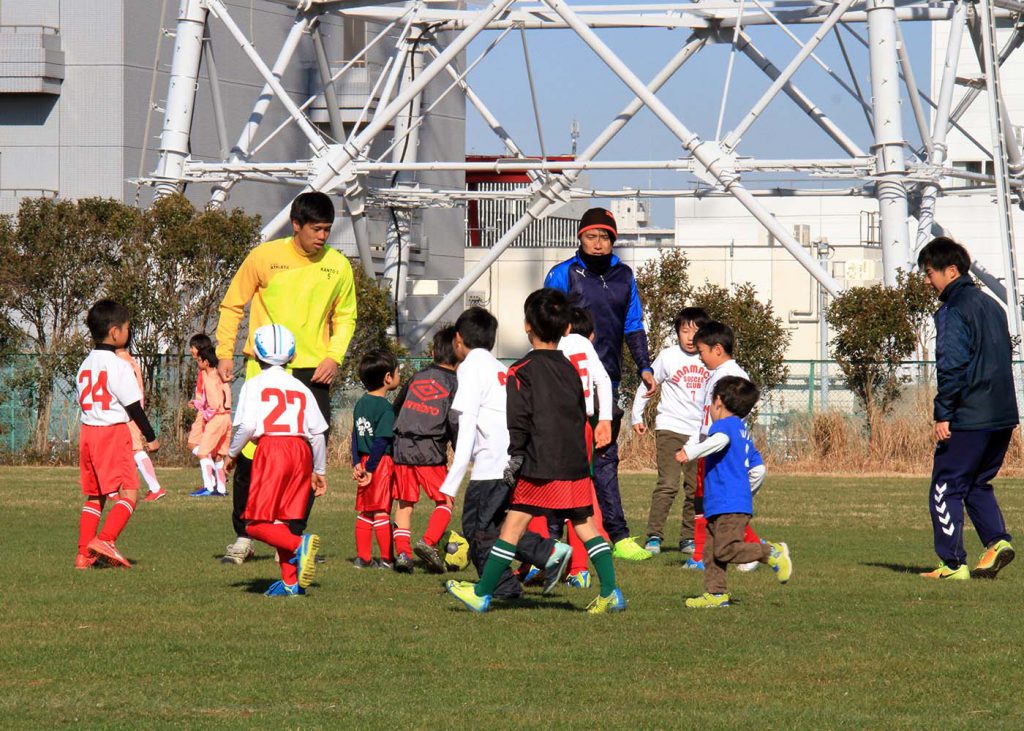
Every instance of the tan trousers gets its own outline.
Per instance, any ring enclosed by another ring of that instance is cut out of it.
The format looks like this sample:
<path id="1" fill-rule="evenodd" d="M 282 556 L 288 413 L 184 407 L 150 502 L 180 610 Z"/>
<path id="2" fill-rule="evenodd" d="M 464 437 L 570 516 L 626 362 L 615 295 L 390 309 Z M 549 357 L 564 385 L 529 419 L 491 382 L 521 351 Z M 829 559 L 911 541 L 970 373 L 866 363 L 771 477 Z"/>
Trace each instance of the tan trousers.
<path id="1" fill-rule="evenodd" d="M 770 551 L 768 544 L 744 542 L 745 529 L 751 518 L 750 514 L 734 513 L 727 513 L 713 516 L 707 520 L 706 539 L 704 550 L 704 586 L 706 592 L 714 594 L 727 593 L 726 580 L 726 568 L 729 563 L 741 564 L 756 561 L 766 564 Z"/>
<path id="2" fill-rule="evenodd" d="M 682 520 L 680 534 L 680 542 L 694 539 L 694 499 L 697 487 L 697 461 L 688 462 L 684 465 L 675 460 L 675 453 L 686 445 L 690 437 L 666 430 L 656 430 L 656 457 L 658 473 L 658 479 L 652 495 L 647 530 L 647 535 L 664 539 L 664 529 L 673 503 L 679 491 L 680 477 L 684 483 L 684 498 L 682 508 Z"/>

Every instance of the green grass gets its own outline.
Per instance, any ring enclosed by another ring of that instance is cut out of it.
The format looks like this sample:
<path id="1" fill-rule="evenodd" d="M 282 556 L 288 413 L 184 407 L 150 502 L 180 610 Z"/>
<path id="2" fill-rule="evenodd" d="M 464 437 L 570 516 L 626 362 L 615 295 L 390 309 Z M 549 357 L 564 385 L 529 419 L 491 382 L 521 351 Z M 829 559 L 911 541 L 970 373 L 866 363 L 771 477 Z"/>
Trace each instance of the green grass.
<path id="1" fill-rule="evenodd" d="M 625 614 L 591 617 L 581 611 L 597 590 L 565 590 L 544 598 L 533 589 L 519 607 L 495 606 L 488 615 L 470 615 L 441 593 L 439 578 L 420 571 L 411 576 L 352 569 L 354 501 L 351 483 L 339 470 L 313 516 L 327 559 L 306 599 L 266 599 L 259 594 L 277 575 L 270 551 L 263 546 L 256 561 L 236 568 L 215 561 L 231 538 L 227 501 L 187 499 L 196 477 L 192 470 L 162 470 L 170 496 L 157 504 L 141 504 L 118 545 L 137 564 L 132 570 L 72 570 L 80 500 L 75 469 L 7 468 L 0 470 L 6 577 L 0 597 L 0 726 L 37 728 L 59 724 L 94 727 L 377 728 L 722 728 L 1020 728 L 1024 674 L 1020 638 L 1024 560 L 1012 566 L 996 582 L 935 583 L 912 573 L 933 566 L 926 480 L 771 477 L 758 499 L 756 527 L 765 538 L 787 540 L 793 551 L 796 573 L 788 586 L 779 586 L 770 571 L 728 575 L 735 606 L 717 611 L 685 610 L 681 599 L 701 592 L 701 574 L 681 570 L 676 552 L 639 564 L 616 563 L 619 582 L 631 604 Z M 642 534 L 652 475 L 623 477 L 623 494 L 634 531 Z M 1024 491 L 1016 480 L 998 485 L 1010 529 L 1024 525 Z M 977 539 L 969 534 L 969 552 L 977 559 Z M 413 539 L 428 516 L 419 511 Z"/>

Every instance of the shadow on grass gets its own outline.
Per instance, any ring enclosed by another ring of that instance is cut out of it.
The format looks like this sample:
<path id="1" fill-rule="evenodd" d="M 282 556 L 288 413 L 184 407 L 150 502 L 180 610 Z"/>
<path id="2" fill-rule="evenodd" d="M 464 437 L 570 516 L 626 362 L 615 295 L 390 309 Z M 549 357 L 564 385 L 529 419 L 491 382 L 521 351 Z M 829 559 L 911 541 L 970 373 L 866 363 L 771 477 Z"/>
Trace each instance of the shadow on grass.
<path id="1" fill-rule="evenodd" d="M 234 588 L 242 588 L 246 593 L 261 594 L 266 592 L 272 584 L 276 583 L 277 579 L 271 578 L 256 578 L 239 581 L 229 585 Z M 319 587 L 319 582 L 313 582 L 309 588 L 314 589 Z"/>
<path id="2" fill-rule="evenodd" d="M 918 574 L 934 570 L 934 566 L 916 566 L 894 563 L 887 563 L 867 562 L 860 565 L 876 568 L 883 568 L 897 573 Z"/>
<path id="3" fill-rule="evenodd" d="M 252 556 L 246 560 L 246 563 L 258 562 L 270 560 L 276 560 L 274 554 L 264 554 L 262 555 L 256 555 Z M 234 565 L 233 562 L 227 561 L 223 561 L 224 553 L 217 553 L 210 557 L 222 563 Z"/>
<path id="4" fill-rule="evenodd" d="M 578 608 L 570 602 L 565 600 L 552 601 L 530 596 L 525 596 L 518 599 L 495 599 L 491 604 L 487 614 L 510 610 L 554 610 L 578 612 Z M 469 613 L 467 609 L 450 596 L 453 601 L 449 610 L 456 612 Z"/>

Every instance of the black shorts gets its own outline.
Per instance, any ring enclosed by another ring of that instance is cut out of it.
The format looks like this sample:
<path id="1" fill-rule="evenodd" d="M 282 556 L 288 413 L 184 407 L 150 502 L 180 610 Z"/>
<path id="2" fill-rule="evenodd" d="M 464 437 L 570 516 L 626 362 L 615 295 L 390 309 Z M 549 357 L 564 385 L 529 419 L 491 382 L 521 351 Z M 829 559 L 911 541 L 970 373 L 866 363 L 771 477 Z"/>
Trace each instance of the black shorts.
<path id="1" fill-rule="evenodd" d="M 536 517 L 541 516 L 549 516 L 560 522 L 564 520 L 569 520 L 570 522 L 586 520 L 594 515 L 593 506 L 591 505 L 567 509 L 551 509 L 532 505 L 518 504 L 512 504 L 508 509 L 529 514 Z"/>

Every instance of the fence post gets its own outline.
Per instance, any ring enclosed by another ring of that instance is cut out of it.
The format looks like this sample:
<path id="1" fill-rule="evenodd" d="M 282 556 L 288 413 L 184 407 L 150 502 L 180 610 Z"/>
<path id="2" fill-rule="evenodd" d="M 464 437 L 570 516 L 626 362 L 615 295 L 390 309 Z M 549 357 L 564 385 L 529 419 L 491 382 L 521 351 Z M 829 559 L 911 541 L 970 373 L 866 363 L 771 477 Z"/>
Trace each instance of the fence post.
<path id="1" fill-rule="evenodd" d="M 815 361 L 809 361 L 808 384 L 808 417 L 813 416 L 814 406 L 815 378 Z"/>

